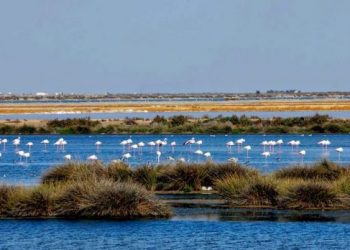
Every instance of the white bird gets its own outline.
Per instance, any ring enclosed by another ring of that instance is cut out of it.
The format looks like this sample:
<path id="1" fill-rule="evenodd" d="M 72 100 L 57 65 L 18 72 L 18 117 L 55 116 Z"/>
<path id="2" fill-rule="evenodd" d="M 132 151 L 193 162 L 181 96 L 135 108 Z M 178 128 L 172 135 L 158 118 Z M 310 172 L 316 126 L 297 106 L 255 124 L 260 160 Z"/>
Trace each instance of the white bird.
<path id="1" fill-rule="evenodd" d="M 19 136 L 18 138 L 17 138 L 13 140 L 13 144 L 17 150 L 18 145 L 20 145 L 21 140 Z"/>
<path id="2" fill-rule="evenodd" d="M 95 155 L 90 155 L 87 159 L 91 161 L 95 161 L 98 160 L 98 157 Z"/>
<path id="3" fill-rule="evenodd" d="M 341 147 L 337 148 L 336 147 L 336 151 L 339 153 L 345 152 L 343 151 L 345 150 Z"/>
<path id="4" fill-rule="evenodd" d="M 245 139 L 241 138 L 237 140 L 236 139 L 236 144 L 241 145 L 245 142 Z"/>
<path id="5" fill-rule="evenodd" d="M 267 147 L 269 145 L 268 141 L 264 141 L 260 144 L 263 145 L 263 150 L 265 153 L 266 149 L 266 145 Z"/>
<path id="6" fill-rule="evenodd" d="M 69 154 L 68 154 L 64 156 L 64 159 L 68 161 L 70 161 L 72 158 L 73 157 Z"/>
<path id="7" fill-rule="evenodd" d="M 301 150 L 299 153 L 299 154 L 301 158 L 301 162 L 303 163 L 304 157 L 306 155 L 306 151 L 305 150 Z"/>
<path id="8" fill-rule="evenodd" d="M 100 150 L 99 149 L 102 144 L 102 142 L 101 141 L 97 141 L 95 142 L 96 150 Z"/>
<path id="9" fill-rule="evenodd" d="M 176 161 L 174 160 L 176 159 L 171 156 L 169 156 L 168 159 L 170 161 Z"/>
<path id="10" fill-rule="evenodd" d="M 191 145 L 196 143 L 195 138 L 191 138 L 191 139 L 186 141 L 184 144 L 185 145 L 189 145 L 190 149 L 191 147 Z"/>
<path id="11" fill-rule="evenodd" d="M 226 146 L 229 150 L 230 153 L 232 149 L 232 145 L 233 147 L 235 144 L 233 141 L 228 141 L 226 144 Z"/>
<path id="12" fill-rule="evenodd" d="M 172 152 L 174 152 L 176 146 L 176 142 L 174 141 L 173 140 L 170 144 L 172 148 Z"/>
<path id="13" fill-rule="evenodd" d="M 28 158 L 30 158 L 31 154 L 28 152 L 27 152 L 23 154 L 24 155 L 22 156 L 26 158 L 26 164 L 28 162 Z"/>
<path id="14" fill-rule="evenodd" d="M 29 142 L 26 144 L 28 147 L 29 151 L 31 151 L 31 147 L 34 145 L 33 142 Z"/>
<path id="15" fill-rule="evenodd" d="M 335 149 L 338 154 L 338 161 L 340 161 L 341 152 L 342 154 L 344 151 L 345 150 L 341 147 Z"/>
<path id="16" fill-rule="evenodd" d="M 261 155 L 265 157 L 265 162 L 267 159 L 267 158 L 271 156 L 270 152 L 266 152 L 268 151 L 264 152 L 261 154 Z"/>
<path id="17" fill-rule="evenodd" d="M 186 161 L 187 160 L 183 157 L 182 157 L 178 159 L 178 162 L 185 163 Z"/>
<path id="18" fill-rule="evenodd" d="M 156 151 L 157 159 L 158 164 L 160 161 L 161 152 L 158 150 Z"/>
<path id="19" fill-rule="evenodd" d="M 246 150 L 247 158 L 249 157 L 249 151 L 252 149 L 250 145 L 248 145 L 243 148 Z"/>
<path id="20" fill-rule="evenodd" d="M 138 145 L 136 144 L 134 144 L 130 146 L 132 147 L 130 148 L 134 149 L 138 149 Z"/>
<path id="21" fill-rule="evenodd" d="M 137 144 L 139 149 L 140 149 L 141 154 L 142 153 L 142 149 L 145 145 L 145 143 L 141 141 L 142 142 L 140 142 Z"/>
<path id="22" fill-rule="evenodd" d="M 198 146 L 199 149 L 200 147 L 203 143 L 203 141 L 202 140 L 198 140 L 197 142 L 196 140 L 196 143 Z"/>
<path id="23" fill-rule="evenodd" d="M 203 151 L 198 149 L 198 151 L 197 149 L 194 153 L 198 155 L 203 155 Z"/>
<path id="24" fill-rule="evenodd" d="M 126 153 L 122 155 L 122 160 L 124 160 L 129 161 L 127 160 L 133 156 L 129 153 Z"/>
<path id="25" fill-rule="evenodd" d="M 228 159 L 228 162 L 234 163 L 238 163 L 238 158 L 234 157 L 232 157 Z"/>
<path id="26" fill-rule="evenodd" d="M 208 158 L 211 157 L 211 153 L 210 152 L 206 152 L 205 154 L 204 152 L 204 156 Z"/>
<path id="27" fill-rule="evenodd" d="M 25 152 L 21 150 L 16 153 L 18 154 L 20 158 L 20 163 L 22 160 L 23 155 L 24 157 Z"/>
<path id="28" fill-rule="evenodd" d="M 1 141 L 3 145 L 3 150 L 7 149 L 6 148 L 6 143 L 9 141 L 6 139 L 2 139 Z"/>
<path id="29" fill-rule="evenodd" d="M 46 152 L 47 148 L 47 145 L 50 143 L 48 139 L 43 139 L 45 140 L 41 141 L 41 144 L 44 144 L 44 149 Z"/>
<path id="30" fill-rule="evenodd" d="M 270 140 L 268 143 L 268 144 L 270 147 L 270 151 L 273 152 L 274 152 L 274 146 L 277 144 L 276 141 Z"/>

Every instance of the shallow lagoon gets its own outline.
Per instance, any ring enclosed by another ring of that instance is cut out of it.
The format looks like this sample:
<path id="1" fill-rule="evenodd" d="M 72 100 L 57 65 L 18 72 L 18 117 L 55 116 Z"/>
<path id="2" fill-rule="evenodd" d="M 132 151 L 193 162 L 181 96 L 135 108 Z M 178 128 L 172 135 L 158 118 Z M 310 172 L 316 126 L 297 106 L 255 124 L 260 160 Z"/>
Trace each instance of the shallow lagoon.
<path id="1" fill-rule="evenodd" d="M 279 168 L 294 164 L 308 164 L 325 158 L 348 165 L 350 161 L 350 135 L 341 135 L 336 135 L 265 135 L 195 135 L 196 140 L 203 140 L 203 145 L 199 148 L 204 152 L 211 152 L 212 160 L 218 162 L 227 162 L 228 158 L 235 157 L 242 164 L 254 167 L 263 172 L 270 172 Z M 0 144 L 0 151 L 3 155 L 0 159 L 0 181 L 7 183 L 36 184 L 41 176 L 48 168 L 64 162 L 64 155 L 71 154 L 74 160 L 85 161 L 89 155 L 96 154 L 98 158 L 106 163 L 119 158 L 126 152 L 130 152 L 133 156 L 127 161 L 134 167 L 143 164 L 157 164 L 156 147 L 146 146 L 141 150 L 124 150 L 120 142 L 130 137 L 126 135 L 101 135 L 81 136 L 75 135 L 63 136 L 68 143 L 64 150 L 59 150 L 52 144 L 62 136 L 57 135 L 41 136 L 37 135 L 21 136 L 21 144 L 17 149 L 26 151 L 30 150 L 26 145 L 29 141 L 34 143 L 31 149 L 31 156 L 27 161 L 19 158 L 16 152 L 16 148 L 12 145 L 12 140 L 17 136 L 0 136 L 0 138 L 6 138 L 10 141 L 5 148 Z M 182 157 L 191 162 L 198 162 L 207 161 L 206 157 L 193 153 L 200 147 L 196 145 L 188 146 L 181 145 L 193 135 L 132 135 L 132 140 L 136 143 L 141 141 L 146 142 L 167 138 L 169 144 L 160 149 L 162 153 L 160 162 L 169 162 L 168 157 L 178 159 Z M 261 154 L 264 148 L 260 145 L 263 140 L 277 140 L 282 138 L 285 144 L 280 147 L 276 146 L 270 156 L 266 160 Z M 247 157 L 246 150 L 242 147 L 233 146 L 231 152 L 224 143 L 231 140 L 235 141 L 240 138 L 245 138 L 245 145 L 250 145 L 252 149 Z M 329 139 L 332 143 L 326 152 L 317 142 L 324 139 Z M 291 146 L 286 143 L 291 140 L 300 140 L 301 144 L 298 149 L 292 150 Z M 43 145 L 39 143 L 46 138 L 50 140 L 50 144 L 45 151 Z M 344 147 L 344 152 L 340 157 L 334 149 L 338 147 Z M 303 160 L 298 152 L 303 149 L 307 151 Z M 98 151 L 95 144 L 98 140 L 103 143 Z M 174 140 L 177 144 L 173 152 L 170 144 Z"/>
<path id="2" fill-rule="evenodd" d="M 10 219 L 0 220 L 0 249 L 65 249 L 69 248 L 94 249 L 116 248 L 121 249 L 212 249 L 245 248 L 257 249 L 266 248 L 298 248 L 319 249 L 348 248 L 350 241 L 350 211 L 286 211 L 255 209 L 234 209 L 214 205 L 210 206 L 206 205 L 196 206 L 173 207 L 175 216 L 171 219 L 126 221 L 88 220 L 22 220 Z M 202 150 L 211 152 L 215 161 L 224 162 L 230 157 L 237 157 L 240 162 L 249 164 L 266 173 L 291 164 L 302 163 L 296 149 L 292 151 L 290 145 L 284 145 L 279 149 L 275 147 L 275 153 L 265 161 L 261 154 L 262 150 L 261 141 L 282 139 L 286 142 L 293 139 L 301 141 L 300 149 L 305 149 L 307 153 L 303 163 L 310 163 L 325 157 L 338 162 L 338 156 L 334 148 L 342 146 L 345 151 L 340 160 L 345 164 L 350 163 L 350 135 L 265 135 L 237 135 L 221 136 L 201 135 L 195 138 L 203 140 Z M 129 138 L 121 135 L 63 136 L 69 142 L 64 151 L 57 150 L 53 143 L 62 136 L 52 135 L 48 136 L 22 136 L 20 149 L 28 150 L 26 143 L 32 141 L 34 145 L 31 150 L 32 156 L 28 163 L 20 162 L 13 145 L 7 143 L 5 152 L 1 144 L 2 157 L 0 163 L 0 172 L 2 183 L 23 183 L 29 185 L 37 183 L 42 173 L 52 166 L 63 162 L 63 155 L 70 153 L 76 160 L 85 160 L 88 155 L 95 154 L 105 162 L 119 158 L 123 152 L 123 147 L 119 145 L 120 141 Z M 178 145 L 173 153 L 170 146 L 163 147 L 161 161 L 166 161 L 168 156 L 183 157 L 191 161 L 204 161 L 205 157 L 199 157 L 192 152 L 198 148 L 194 144 L 191 149 L 181 145 L 185 140 L 190 139 L 192 135 L 167 135 L 168 141 L 176 141 Z M 155 149 L 146 146 L 141 153 L 137 150 L 129 163 L 135 167 L 142 162 L 156 163 Z M 246 139 L 246 144 L 253 146 L 248 159 L 244 150 L 234 147 L 229 153 L 224 143 L 230 140 L 236 140 L 242 137 Z M 162 139 L 166 136 L 154 135 L 138 135 L 130 137 L 136 142 Z M 316 142 L 328 138 L 332 142 L 327 155 Z M 40 142 L 46 137 L 51 142 L 46 152 Z M 97 152 L 94 143 L 99 140 L 104 143 Z M 16 136 L 0 136 L 12 141 Z"/>

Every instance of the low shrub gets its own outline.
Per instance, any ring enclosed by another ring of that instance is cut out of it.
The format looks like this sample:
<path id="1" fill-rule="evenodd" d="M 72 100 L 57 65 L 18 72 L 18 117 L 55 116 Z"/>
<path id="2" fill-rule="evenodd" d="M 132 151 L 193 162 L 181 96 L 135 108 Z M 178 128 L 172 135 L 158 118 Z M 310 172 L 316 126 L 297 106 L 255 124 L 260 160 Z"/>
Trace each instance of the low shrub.
<path id="1" fill-rule="evenodd" d="M 298 185 L 290 188 L 287 195 L 281 204 L 282 207 L 285 207 L 297 209 L 322 208 L 326 208 L 334 206 L 338 203 L 338 200 L 335 193 L 331 189 L 328 185 L 320 183 L 310 182 L 310 183 Z"/>

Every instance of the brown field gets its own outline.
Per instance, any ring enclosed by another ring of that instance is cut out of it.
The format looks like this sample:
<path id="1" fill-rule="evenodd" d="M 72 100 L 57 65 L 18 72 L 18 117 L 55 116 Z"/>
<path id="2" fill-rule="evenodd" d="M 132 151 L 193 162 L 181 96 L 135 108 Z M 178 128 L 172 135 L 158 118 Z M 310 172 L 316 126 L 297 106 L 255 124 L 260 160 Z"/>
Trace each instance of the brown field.
<path id="1" fill-rule="evenodd" d="M 0 114 L 23 114 L 69 112 L 96 112 L 94 113 L 103 112 L 175 112 L 179 111 L 188 112 L 213 112 L 217 111 L 221 112 L 240 111 L 339 111 L 350 110 L 350 101 L 338 100 L 313 100 L 311 101 L 238 101 L 216 102 L 193 102 L 189 103 L 183 102 L 182 103 L 176 102 L 141 103 L 84 103 L 74 104 L 70 103 L 62 104 L 0 104 Z"/>

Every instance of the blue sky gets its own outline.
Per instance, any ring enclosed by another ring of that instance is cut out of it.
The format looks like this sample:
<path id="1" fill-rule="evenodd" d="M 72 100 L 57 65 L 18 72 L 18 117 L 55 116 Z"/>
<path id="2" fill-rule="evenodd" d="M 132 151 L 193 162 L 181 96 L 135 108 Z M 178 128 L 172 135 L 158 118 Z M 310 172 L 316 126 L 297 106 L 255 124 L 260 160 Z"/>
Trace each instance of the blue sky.
<path id="1" fill-rule="evenodd" d="M 34 92 L 41 91 L 54 92 L 58 91 L 90 93 L 117 92 L 242 92 L 273 89 L 299 89 L 306 91 L 350 90 L 349 78 L 350 48 L 350 1 L 300 0 L 287 1 L 277 0 L 125 0 L 58 0 L 54 1 L 42 0 L 0 0 L 0 92 Z"/>

